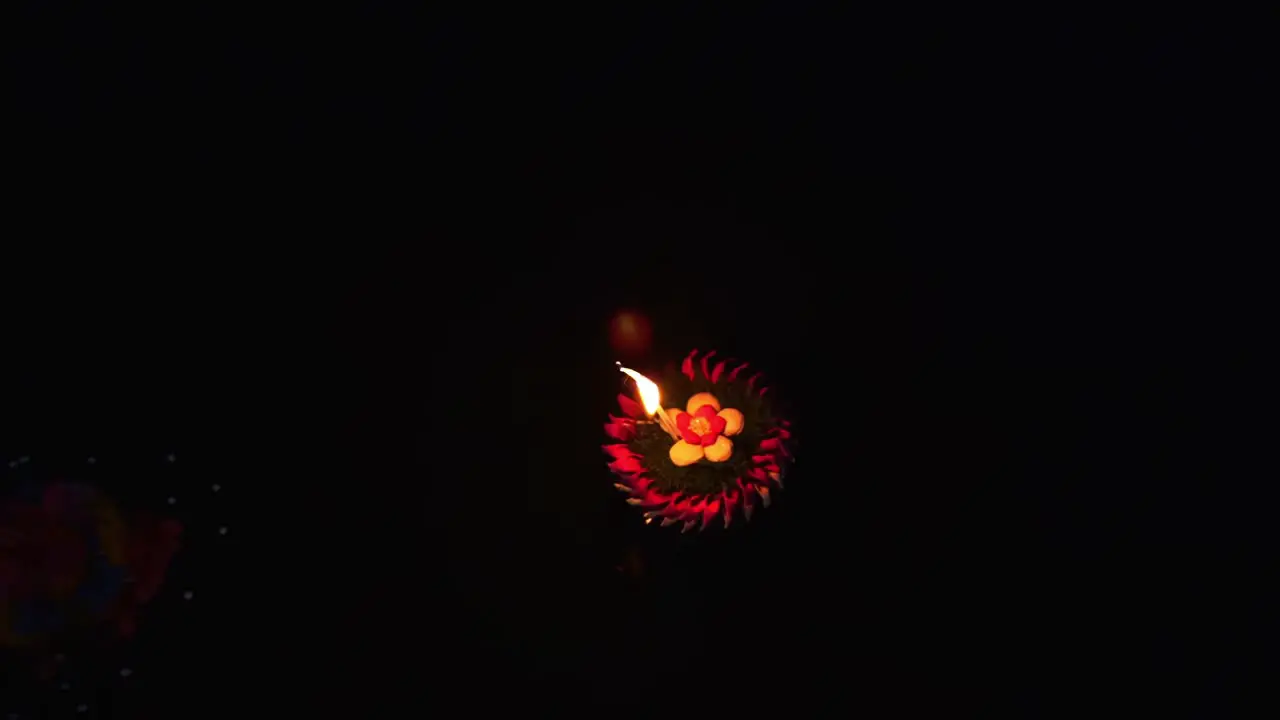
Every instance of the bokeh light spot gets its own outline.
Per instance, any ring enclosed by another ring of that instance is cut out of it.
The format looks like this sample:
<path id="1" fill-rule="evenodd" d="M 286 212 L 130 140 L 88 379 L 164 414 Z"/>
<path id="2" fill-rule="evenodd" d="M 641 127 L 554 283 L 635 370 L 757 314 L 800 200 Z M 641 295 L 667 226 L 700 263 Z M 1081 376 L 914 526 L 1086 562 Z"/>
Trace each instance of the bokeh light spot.
<path id="1" fill-rule="evenodd" d="M 652 326 L 648 318 L 637 312 L 623 310 L 617 313 L 610 323 L 610 344 L 616 353 L 624 355 L 634 355 L 647 352 L 650 346 L 652 335 Z"/>

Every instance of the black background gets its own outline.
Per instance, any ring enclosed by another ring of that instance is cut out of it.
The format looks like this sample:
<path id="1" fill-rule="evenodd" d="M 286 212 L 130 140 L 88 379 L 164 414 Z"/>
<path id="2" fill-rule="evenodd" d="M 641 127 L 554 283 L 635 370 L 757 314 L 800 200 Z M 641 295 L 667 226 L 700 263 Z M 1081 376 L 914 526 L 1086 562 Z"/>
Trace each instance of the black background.
<path id="1" fill-rule="evenodd" d="M 344 11 L 32 9 L 17 24 L 18 129 L 11 132 L 5 357 L 17 369 L 4 411 L 14 453 L 171 445 L 238 487 L 239 541 L 206 577 L 224 609 L 146 649 L 159 675 L 113 700 L 117 717 L 167 717 L 290 708 L 293 713 L 602 709 L 648 717 L 670 709 L 741 711 L 764 705 L 884 714 L 984 706 L 1020 711 L 1112 700 L 1219 709 L 1235 704 L 1261 667 L 1260 584 L 1244 568 L 1261 553 L 1263 511 L 1226 479 L 1248 473 L 1240 454 L 1261 432 L 1224 429 L 1253 402 L 1235 390 L 1259 339 L 1264 267 L 1237 247 L 1264 236 L 1251 221 L 1266 76 L 1257 24 L 1188 17 L 826 14 L 779 6 L 728 11 L 402 11 L 371 3 Z M 691 538 L 644 527 L 610 488 L 598 429 L 619 387 L 607 324 L 623 308 L 651 318 L 656 344 L 640 368 L 713 347 L 764 368 L 793 410 L 801 459 L 779 503 L 746 529 Z"/>

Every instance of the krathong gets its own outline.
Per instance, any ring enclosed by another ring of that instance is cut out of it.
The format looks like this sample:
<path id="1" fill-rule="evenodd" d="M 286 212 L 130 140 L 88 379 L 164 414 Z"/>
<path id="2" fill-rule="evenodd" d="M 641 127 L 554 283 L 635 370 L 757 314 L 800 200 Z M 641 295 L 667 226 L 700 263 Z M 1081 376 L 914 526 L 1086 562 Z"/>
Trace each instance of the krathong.
<path id="1" fill-rule="evenodd" d="M 719 517 L 727 529 L 738 511 L 749 521 L 758 503 L 768 508 L 774 491 L 781 489 L 788 470 L 793 463 L 791 422 L 777 416 L 762 373 L 748 374 L 749 364 L 729 359 L 714 362 L 715 350 L 699 357 L 696 349 L 658 383 L 629 368 L 620 369 L 635 381 L 640 403 L 625 394 L 618 394 L 621 417 L 610 414 L 604 430 L 612 442 L 602 447 L 611 460 L 608 466 L 618 479 L 614 487 L 628 495 L 627 502 L 643 511 L 646 524 L 658 519 L 663 527 L 680 523 L 683 531 L 706 528 Z"/>

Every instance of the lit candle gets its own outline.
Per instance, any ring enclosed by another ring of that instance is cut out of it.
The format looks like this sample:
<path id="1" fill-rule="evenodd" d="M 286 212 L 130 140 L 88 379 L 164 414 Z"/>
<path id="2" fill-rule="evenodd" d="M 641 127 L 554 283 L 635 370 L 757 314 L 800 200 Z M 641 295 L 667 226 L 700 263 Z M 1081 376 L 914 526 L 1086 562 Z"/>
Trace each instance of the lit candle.
<path id="1" fill-rule="evenodd" d="M 676 430 L 672 422 L 661 405 L 661 397 L 659 388 L 653 381 L 631 369 L 620 366 L 620 371 L 626 374 L 635 380 L 645 412 L 656 419 L 661 427 L 674 439 L 679 439 L 680 435 Z"/>

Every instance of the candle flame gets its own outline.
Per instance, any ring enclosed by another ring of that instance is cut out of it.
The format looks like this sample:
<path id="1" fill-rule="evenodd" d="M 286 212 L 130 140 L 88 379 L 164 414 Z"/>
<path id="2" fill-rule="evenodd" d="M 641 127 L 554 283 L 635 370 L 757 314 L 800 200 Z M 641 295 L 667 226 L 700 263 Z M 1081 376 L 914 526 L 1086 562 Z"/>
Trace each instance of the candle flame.
<path id="1" fill-rule="evenodd" d="M 646 414 L 653 415 L 659 410 L 661 401 L 660 390 L 654 382 L 641 374 L 629 368 L 619 367 L 620 371 L 626 374 L 635 380 Z"/>

